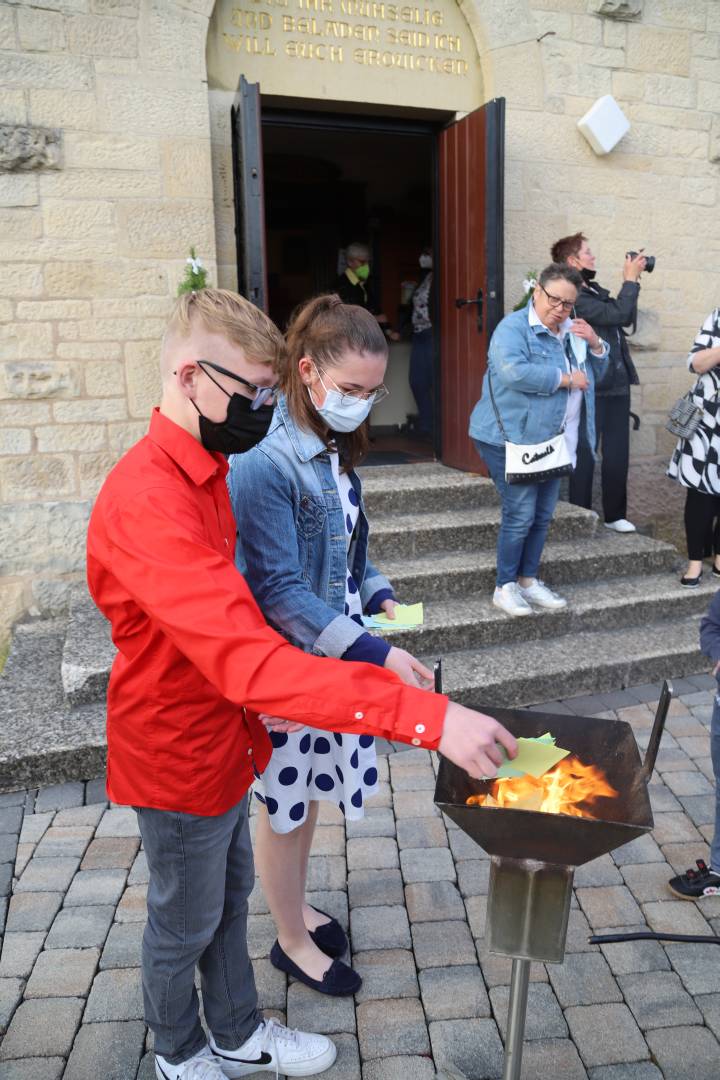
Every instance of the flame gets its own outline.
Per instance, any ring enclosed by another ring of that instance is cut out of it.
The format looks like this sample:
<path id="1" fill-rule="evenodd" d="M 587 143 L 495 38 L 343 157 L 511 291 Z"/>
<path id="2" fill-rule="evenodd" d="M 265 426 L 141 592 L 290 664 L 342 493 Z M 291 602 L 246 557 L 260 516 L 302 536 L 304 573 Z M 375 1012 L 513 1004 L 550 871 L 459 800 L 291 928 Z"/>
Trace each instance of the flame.
<path id="1" fill-rule="evenodd" d="M 596 817 L 591 808 L 598 798 L 615 796 L 619 793 L 610 786 L 604 772 L 596 766 L 584 764 L 577 756 L 568 756 L 541 777 L 535 778 L 529 775 L 513 778 L 506 778 L 494 781 L 489 793 L 470 796 L 466 801 L 467 805 L 529 810 L 580 817 Z"/>

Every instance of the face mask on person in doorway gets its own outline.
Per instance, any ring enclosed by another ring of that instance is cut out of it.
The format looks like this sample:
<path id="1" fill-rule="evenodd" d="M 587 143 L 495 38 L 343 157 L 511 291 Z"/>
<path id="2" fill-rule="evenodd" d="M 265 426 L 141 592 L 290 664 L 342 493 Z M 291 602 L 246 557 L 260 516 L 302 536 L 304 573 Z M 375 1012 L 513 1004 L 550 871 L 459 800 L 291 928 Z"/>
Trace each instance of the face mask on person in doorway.
<path id="1" fill-rule="evenodd" d="M 370 268 L 369 264 L 365 263 L 357 267 L 354 271 L 357 278 L 362 282 L 367 281 L 370 272 Z"/>
<path id="2" fill-rule="evenodd" d="M 432 255 L 426 253 L 422 253 L 419 258 L 419 264 L 422 269 L 431 269 L 433 266 L 433 259 Z"/>

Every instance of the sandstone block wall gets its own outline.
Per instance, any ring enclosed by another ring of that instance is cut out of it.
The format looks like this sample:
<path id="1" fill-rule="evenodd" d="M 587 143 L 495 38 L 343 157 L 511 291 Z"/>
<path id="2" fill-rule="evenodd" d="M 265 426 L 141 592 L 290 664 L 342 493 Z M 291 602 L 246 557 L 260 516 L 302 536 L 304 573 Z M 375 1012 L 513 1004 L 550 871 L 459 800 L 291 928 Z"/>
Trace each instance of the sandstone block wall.
<path id="1" fill-rule="evenodd" d="M 27 607 L 50 611 L 66 603 L 68 586 L 83 570 L 85 528 L 94 495 L 118 456 L 145 432 L 149 411 L 158 399 L 157 357 L 159 341 L 190 244 L 195 244 L 216 280 L 210 143 L 205 68 L 205 40 L 211 2 L 165 3 L 160 0 L 46 0 L 0 7 L 0 123 L 60 132 L 60 167 L 0 171 L 0 253 L 4 279 L 0 311 L 0 634 Z"/>
<path id="2" fill-rule="evenodd" d="M 85 525 L 95 493 L 115 459 L 143 433 L 158 391 L 156 366 L 159 337 L 191 244 L 203 255 L 213 281 L 235 285 L 228 96 L 208 95 L 204 48 L 214 0 L 23 0 L 0 7 L 0 124 L 27 127 L 34 150 L 23 167 L 9 166 L 0 140 L 0 454 L 0 632 L 25 609 L 52 610 L 66 601 L 68 584 L 83 571 Z M 633 397 L 644 426 L 633 438 L 632 514 L 650 519 L 675 504 L 678 496 L 661 474 L 672 442 L 662 428 L 666 408 L 689 383 L 683 359 L 702 319 L 720 300 L 720 43 L 716 0 L 463 0 L 458 0 L 477 42 L 487 96 L 507 97 L 506 235 L 506 306 L 513 304 L 528 269 L 541 267 L 556 236 L 585 229 L 599 257 L 599 280 L 615 288 L 626 248 L 643 245 L 659 257 L 656 272 L 644 280 L 636 356 L 644 385 Z M 614 93 L 632 123 L 631 131 L 612 154 L 598 159 L 576 130 L 577 119 L 604 93 Z M 328 96 L 342 97 L 342 89 L 328 83 Z"/>

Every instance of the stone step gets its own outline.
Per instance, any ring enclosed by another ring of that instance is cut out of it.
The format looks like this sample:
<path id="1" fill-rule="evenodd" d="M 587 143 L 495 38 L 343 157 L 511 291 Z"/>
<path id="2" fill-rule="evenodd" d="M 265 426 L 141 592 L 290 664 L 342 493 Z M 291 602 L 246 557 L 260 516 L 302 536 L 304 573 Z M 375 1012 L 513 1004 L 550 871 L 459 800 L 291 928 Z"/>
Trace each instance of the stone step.
<path id="1" fill-rule="evenodd" d="M 76 706 L 103 699 L 107 688 L 110 670 L 116 650 L 111 638 L 109 623 L 97 608 L 85 589 L 77 589 L 72 598 L 61 662 L 61 676 L 64 693 L 69 704 Z"/>
<path id="2" fill-rule="evenodd" d="M 451 652 L 443 658 L 443 687 L 453 699 L 474 709 L 490 705 L 514 707 L 583 694 L 593 694 L 695 673 L 708 665 L 700 652 L 698 639 L 699 615 L 694 615 L 627 628 L 580 632 L 570 637 L 547 637 L 541 640 L 501 645 L 478 651 Z M 426 658 L 429 664 L 435 656 Z"/>
<path id="3" fill-rule="evenodd" d="M 370 554 L 375 565 L 383 565 L 383 560 L 405 558 L 452 551 L 475 551 L 479 548 L 495 549 L 501 517 L 500 507 L 487 507 L 446 510 L 438 513 L 432 511 L 412 514 L 378 514 L 371 521 Z M 590 538 L 595 534 L 598 521 L 597 513 L 566 503 L 558 503 L 550 531 L 550 539 L 557 541 Z"/>
<path id="4" fill-rule="evenodd" d="M 376 466 L 360 468 L 359 472 L 362 480 L 364 500 L 371 522 L 375 524 L 375 516 L 380 513 L 424 513 L 500 504 L 492 481 L 478 475 L 465 473 L 434 463 L 424 463 L 411 466 Z"/>
<path id="5" fill-rule="evenodd" d="M 105 757 L 105 705 L 103 700 L 78 710 L 70 707 L 64 695 L 61 677 L 61 663 L 67 620 L 59 618 L 18 624 L 14 629 L 9 655 L 0 682 L 0 791 L 4 791 L 96 776 L 103 772 Z"/>
<path id="6" fill-rule="evenodd" d="M 526 642 L 565 636 L 567 648 L 567 636 L 587 631 L 625 628 L 689 616 L 699 617 L 704 614 L 715 591 L 714 584 L 709 581 L 694 591 L 680 588 L 675 574 L 665 572 L 643 576 L 624 576 L 563 586 L 562 593 L 568 600 L 568 607 L 560 612 L 537 612 L 533 617 L 511 618 L 492 605 L 492 590 L 458 599 L 434 600 L 424 605 L 424 625 L 411 631 L 399 631 L 386 635 L 387 642 L 418 655 L 434 655 L 511 643 L 523 648 Z"/>
<path id="7" fill-rule="evenodd" d="M 591 539 L 547 543 L 543 554 L 542 575 L 551 587 L 560 587 L 573 583 L 590 582 L 610 577 L 656 573 L 670 570 L 677 558 L 677 551 L 672 545 L 637 534 L 614 534 L 602 529 L 599 534 Z M 496 550 L 486 549 L 469 552 L 451 552 L 399 560 L 383 560 L 381 568 L 393 584 L 397 595 L 403 602 L 428 601 L 432 599 L 462 598 L 480 592 L 492 591 L 495 581 Z"/>

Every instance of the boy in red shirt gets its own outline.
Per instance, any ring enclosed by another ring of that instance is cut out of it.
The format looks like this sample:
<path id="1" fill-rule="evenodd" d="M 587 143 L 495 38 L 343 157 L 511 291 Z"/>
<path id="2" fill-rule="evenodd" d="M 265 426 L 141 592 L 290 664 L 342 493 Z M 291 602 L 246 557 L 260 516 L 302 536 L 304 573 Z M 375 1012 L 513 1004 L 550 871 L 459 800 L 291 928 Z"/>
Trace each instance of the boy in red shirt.
<path id="1" fill-rule="evenodd" d="M 143 985 L 146 1019 L 154 1034 L 158 1080 L 219 1080 L 265 1070 L 301 1077 L 321 1072 L 335 1061 L 335 1047 L 327 1037 L 295 1032 L 260 1016 L 246 940 L 247 897 L 255 884 L 247 816 L 247 793 L 255 768 L 261 773 L 272 749 L 258 712 L 342 732 L 365 732 L 441 751 L 475 776 L 493 774 L 503 758 L 498 742 L 514 757 L 516 741 L 498 722 L 403 683 L 386 669 L 305 655 L 268 627 L 234 562 L 235 528 L 225 481 L 227 454 L 248 450 L 267 430 L 282 337 L 267 317 L 237 294 L 210 289 L 181 296 L 171 317 L 161 351 L 162 398 L 147 435 L 112 469 L 96 501 L 88 532 L 88 582 L 95 601 L 111 623 L 117 653 L 108 690 L 108 793 L 113 801 L 135 806 L 149 866 L 148 919 L 143 941 Z M 210 1044 L 199 1022 L 194 966 L 199 966 Z M 257 492 L 258 513 L 262 514 L 262 491 Z"/>

